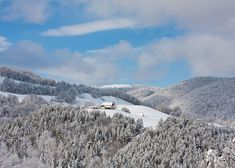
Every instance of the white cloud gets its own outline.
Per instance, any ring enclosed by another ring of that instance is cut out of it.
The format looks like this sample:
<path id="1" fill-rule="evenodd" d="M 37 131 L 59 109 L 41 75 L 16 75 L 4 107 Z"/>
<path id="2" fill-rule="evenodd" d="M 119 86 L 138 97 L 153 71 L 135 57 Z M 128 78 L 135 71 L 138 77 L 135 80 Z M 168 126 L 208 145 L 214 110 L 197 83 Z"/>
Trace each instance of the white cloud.
<path id="1" fill-rule="evenodd" d="M 138 72 L 137 76 L 144 77 L 162 70 L 165 71 L 169 65 L 178 60 L 182 59 L 187 60 L 190 65 L 192 72 L 195 76 L 200 75 L 232 76 L 235 75 L 235 67 L 233 63 L 235 60 L 234 50 L 235 42 L 235 12 L 234 8 L 235 4 L 235 0 L 196 0 L 176 0 L 172 1 L 168 0 L 111 0 L 89 0 L 83 1 L 85 8 L 86 14 L 95 18 L 103 18 L 107 19 L 115 17 L 125 17 L 135 19 L 135 26 L 141 26 L 145 27 L 150 26 L 159 26 L 170 23 L 175 23 L 177 27 L 184 29 L 187 33 L 181 37 L 173 38 L 159 39 L 146 45 L 141 47 L 137 52 L 132 49 L 129 54 L 135 53 L 138 64 Z"/>
<path id="2" fill-rule="evenodd" d="M 148 26 L 149 25 L 161 25 L 170 22 L 175 22 L 179 26 L 183 28 L 188 29 L 195 31 L 200 31 L 210 33 L 214 32 L 217 33 L 232 34 L 235 36 L 234 30 L 235 28 L 235 9 L 234 11 L 235 1 L 233 0 L 196 0 L 175 0 L 173 1 L 167 0 L 111 0 L 88 0 L 83 2 L 86 9 L 86 13 L 94 17 L 102 18 L 123 17 L 127 17 L 134 18 L 139 24 Z"/>
<path id="3" fill-rule="evenodd" d="M 125 18 L 118 18 L 120 19 L 115 19 L 99 20 L 91 22 L 69 26 L 64 26 L 59 28 L 47 30 L 47 31 L 42 32 L 42 35 L 47 36 L 66 36 L 79 35 L 83 35 L 91 33 L 100 31 L 116 29 L 129 28 L 135 26 L 135 22 L 133 20 Z"/>
<path id="4" fill-rule="evenodd" d="M 16 20 L 21 19 L 19 20 L 24 20 L 25 22 L 36 23 L 36 24 L 44 22 L 48 17 L 50 12 L 49 1 L 50 0 L 9 0 L 4 3 L 0 4 L 1 9 L 0 13 L 1 15 L 0 17 L 5 20 Z"/>
<path id="5" fill-rule="evenodd" d="M 47 53 L 44 48 L 40 45 L 36 43 L 29 41 L 21 41 L 17 43 L 13 45 L 12 45 L 7 49 L 2 52 L 0 52 L 0 60 L 1 64 L 9 65 L 14 66 L 25 68 L 36 68 L 46 66 L 48 66 L 47 56 Z"/>
<path id="6" fill-rule="evenodd" d="M 77 82 L 87 84 L 97 85 L 98 84 L 102 84 L 106 82 L 115 80 L 117 76 L 117 65 L 109 59 L 104 56 L 97 54 L 90 54 L 88 55 L 77 52 L 73 52 L 69 50 L 65 49 L 63 50 L 57 50 L 53 55 L 60 59 L 60 62 L 56 64 L 48 66 L 46 69 L 47 73 L 54 76 L 60 77 L 64 77 L 68 80 L 72 82 Z"/>
<path id="7" fill-rule="evenodd" d="M 51 76 L 66 80 L 72 82 L 76 82 L 80 83 L 89 84 L 100 85 L 105 83 L 112 82 L 119 78 L 119 72 L 120 68 L 116 62 L 119 58 L 112 54 L 112 47 L 115 51 L 116 49 L 123 50 L 122 54 L 126 53 L 130 44 L 126 42 L 121 42 L 119 44 L 105 48 L 104 50 L 107 50 L 106 55 L 99 52 L 91 53 L 82 53 L 75 51 L 71 51 L 67 49 L 61 49 L 50 52 L 40 45 L 31 41 L 22 41 L 13 45 L 4 51 L 0 52 L 0 62 L 2 65 L 13 66 L 29 69 L 46 73 Z"/>
<path id="8" fill-rule="evenodd" d="M 9 42 L 8 41 L 5 37 L 1 36 L 0 37 L 0 52 L 5 51 L 7 49 L 11 46 L 11 43 Z"/>
<path id="9" fill-rule="evenodd" d="M 174 38 L 176 39 L 169 38 L 160 40 L 151 44 L 145 46 L 142 52 L 139 57 L 139 69 L 151 69 L 151 67 L 157 67 L 165 64 L 166 66 L 169 65 L 175 61 L 180 59 L 184 59 L 188 61 L 194 76 L 205 76 L 209 75 L 216 76 L 231 76 L 235 75 L 235 65 L 234 67 L 235 57 L 234 50 L 235 42 L 234 40 L 218 36 L 209 35 L 205 34 L 190 34 L 182 37 Z"/>
<path id="10" fill-rule="evenodd" d="M 153 80 L 161 77 L 167 74 L 167 71 L 170 66 L 179 60 L 184 60 L 188 62 L 190 69 L 189 69 L 193 74 L 193 76 L 230 76 L 230 77 L 235 75 L 235 65 L 234 67 L 235 57 L 234 50 L 235 42 L 234 40 L 226 37 L 216 35 L 204 34 L 185 34 L 184 36 L 173 38 L 167 38 L 159 39 L 155 41 L 145 45 L 140 48 L 135 48 L 129 43 L 125 41 L 122 41 L 116 45 L 112 46 L 99 50 L 88 52 L 89 57 L 95 53 L 98 60 L 108 59 L 115 64 L 120 60 L 125 61 L 126 59 L 130 60 L 135 64 L 137 64 L 133 72 L 125 71 L 122 66 L 116 66 L 119 72 L 124 72 L 118 74 L 118 78 L 128 78 L 134 80 Z M 103 56 L 103 58 L 97 55 Z"/>
<path id="11" fill-rule="evenodd" d="M 234 49 L 235 43 L 233 40 L 219 36 L 216 36 L 204 34 L 189 34 L 181 37 L 161 39 L 145 45 L 140 48 L 136 48 L 126 41 L 121 41 L 115 45 L 93 51 L 89 51 L 82 53 L 66 49 L 62 49 L 50 52 L 46 51 L 41 45 L 28 41 L 23 41 L 13 45 L 5 51 L 0 52 L 0 62 L 3 64 L 36 70 L 41 72 L 45 72 L 49 75 L 60 78 L 66 77 L 66 81 L 97 85 L 101 85 L 106 83 L 123 82 L 122 79 L 128 79 L 128 81 L 144 81 L 155 80 L 167 74 L 167 70 L 176 60 L 185 60 L 189 63 L 194 76 L 202 75 L 203 76 L 209 75 L 216 76 L 231 76 L 235 75 L 235 68 L 234 64 L 235 60 Z M 126 60 L 128 63 L 125 65 Z"/>

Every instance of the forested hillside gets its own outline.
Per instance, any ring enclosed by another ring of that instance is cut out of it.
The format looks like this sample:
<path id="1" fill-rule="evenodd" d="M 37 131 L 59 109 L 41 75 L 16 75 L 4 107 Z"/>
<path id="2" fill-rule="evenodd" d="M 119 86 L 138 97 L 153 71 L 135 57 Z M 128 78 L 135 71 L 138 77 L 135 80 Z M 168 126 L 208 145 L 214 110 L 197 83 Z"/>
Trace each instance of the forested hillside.
<path id="1" fill-rule="evenodd" d="M 164 122 L 159 123 L 158 127 L 154 130 L 151 129 L 144 132 L 133 139 L 130 143 L 120 150 L 111 158 L 107 162 L 103 163 L 103 167 L 111 167 L 116 168 L 123 167 L 130 168 L 128 167 L 160 168 L 233 168 L 235 164 L 235 141 L 233 141 L 235 134 L 234 130 L 227 129 L 223 128 L 211 127 L 200 121 L 192 121 L 184 119 L 169 118 Z"/>
<path id="2" fill-rule="evenodd" d="M 196 89 L 210 84 L 214 82 L 223 80 L 225 78 L 206 77 L 198 77 L 192 79 L 181 82 L 179 84 L 173 85 L 169 87 L 164 88 L 160 88 L 156 89 L 152 88 L 152 92 L 149 92 L 149 95 L 143 97 L 138 95 L 140 95 L 146 93 L 146 89 L 142 90 L 141 91 L 140 89 L 138 94 L 138 90 L 139 89 L 128 92 L 128 94 L 132 95 L 138 98 L 148 104 L 154 107 L 165 105 L 169 105 L 172 101 L 172 100 L 177 99 L 187 94 Z"/>
<path id="3" fill-rule="evenodd" d="M 33 83 L 36 84 L 44 85 L 55 86 L 56 82 L 55 80 L 48 79 L 40 77 L 41 76 L 36 75 L 29 71 L 17 69 L 14 69 L 6 67 L 0 67 L 0 76 L 6 77 L 12 79 L 20 81 Z"/>
<path id="4" fill-rule="evenodd" d="M 9 167 L 13 168 L 20 167 L 30 168 L 35 167 L 97 167 L 105 160 L 111 157 L 121 148 L 131 141 L 132 138 L 144 131 L 141 119 L 134 122 L 134 119 L 128 118 L 118 114 L 114 115 L 112 118 L 105 116 L 105 113 L 101 113 L 97 111 L 89 112 L 78 108 L 70 107 L 46 107 L 34 113 L 22 118 L 16 118 L 12 120 L 7 119 L 1 120 L 0 127 L 0 159 L 1 167 Z"/>
<path id="5" fill-rule="evenodd" d="M 212 121 L 219 121 L 217 120 L 226 121 L 235 118 L 235 78 L 227 78 L 205 77 L 197 77 L 166 88 L 160 88 L 154 91 L 138 90 L 134 90 L 127 92 L 129 94 L 137 98 L 141 101 L 146 105 L 154 108 L 165 113 L 177 116 L 186 117 L 205 119 Z"/>
<path id="6" fill-rule="evenodd" d="M 96 168 L 144 167 L 147 168 L 157 167 L 162 168 L 172 167 L 195 168 L 221 168 L 226 167 L 231 168 L 234 164 L 234 145 L 235 131 L 229 128 L 221 128 L 209 125 L 201 121 L 193 121 L 184 119 L 170 118 L 165 121 L 160 122 L 156 129 L 143 129 L 142 121 L 129 118 L 116 114 L 111 118 L 98 111 L 88 112 L 78 108 L 70 107 L 45 107 L 23 118 L 16 118 L 12 120 L 6 119 L 2 119 L 0 123 L 0 161 L 2 167 L 23 167 L 27 168 L 36 167 L 48 167 Z"/>
<path id="7" fill-rule="evenodd" d="M 22 101 L 19 101 L 17 97 L 9 95 L 10 96 L 4 96 L 0 95 L 0 118 L 4 117 L 8 118 L 12 118 L 26 116 L 30 113 L 34 112 L 34 111 L 39 109 L 45 105 L 49 105 L 48 104 L 45 100 L 40 97 L 33 95 L 29 95 L 25 97 Z"/>
<path id="8" fill-rule="evenodd" d="M 235 78 L 230 78 L 232 79 L 225 79 L 211 83 L 210 85 L 206 85 L 190 92 L 190 93 L 183 96 L 177 99 L 176 99 L 172 102 L 172 106 L 177 106 L 181 108 L 183 113 L 187 114 L 192 115 L 198 118 L 207 118 L 212 119 L 212 118 L 224 120 L 234 120 L 235 118 Z"/>

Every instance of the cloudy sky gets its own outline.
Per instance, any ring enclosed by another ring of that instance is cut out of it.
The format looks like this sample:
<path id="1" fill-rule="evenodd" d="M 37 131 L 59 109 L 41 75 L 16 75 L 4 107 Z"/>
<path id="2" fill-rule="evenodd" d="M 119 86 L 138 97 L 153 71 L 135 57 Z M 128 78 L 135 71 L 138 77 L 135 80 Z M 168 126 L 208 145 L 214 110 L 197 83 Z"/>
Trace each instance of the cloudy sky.
<path id="1" fill-rule="evenodd" d="M 142 84 L 164 86 L 172 84 L 182 80 L 197 76 L 226 76 L 230 77 L 235 75 L 235 0 L 229 0 L 65 0 L 0 0 L 0 65 L 9 66 L 28 69 L 46 77 L 52 77 L 59 80 L 96 85 L 115 83 L 121 83 Z"/>

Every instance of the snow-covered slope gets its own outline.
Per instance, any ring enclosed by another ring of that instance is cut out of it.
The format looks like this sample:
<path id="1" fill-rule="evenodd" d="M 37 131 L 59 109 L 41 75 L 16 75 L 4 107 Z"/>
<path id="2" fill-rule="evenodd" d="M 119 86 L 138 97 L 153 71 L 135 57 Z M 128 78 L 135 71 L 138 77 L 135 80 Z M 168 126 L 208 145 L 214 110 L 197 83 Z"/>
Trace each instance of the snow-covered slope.
<path id="1" fill-rule="evenodd" d="M 127 92 L 139 98 L 145 104 L 150 106 L 161 111 L 167 110 L 165 112 L 172 114 L 174 113 L 174 109 L 178 109 L 175 114 L 179 115 L 181 110 L 181 116 L 187 115 L 188 116 L 193 116 L 197 118 L 205 119 L 220 120 L 235 119 L 235 78 L 227 78 L 205 77 L 199 77 L 184 81 L 178 84 L 168 87 L 164 88 L 160 88 L 154 91 L 149 91 L 149 96 L 146 90 L 139 91 L 137 95 L 134 90 Z"/>
<path id="2" fill-rule="evenodd" d="M 28 95 L 18 94 L 17 94 L 6 92 L 0 91 L 0 95 L 6 96 L 13 95 L 11 96 L 16 96 L 20 102 Z M 40 95 L 40 97 L 41 97 L 48 102 L 49 102 L 55 98 L 52 96 L 44 95 Z"/>
<path id="3" fill-rule="evenodd" d="M 176 99 L 189 93 L 195 89 L 196 89 L 214 82 L 219 81 L 224 79 L 225 78 L 207 77 L 197 77 L 195 78 L 181 82 L 178 84 L 168 87 L 156 90 L 156 92 L 155 93 L 143 98 L 142 101 L 149 102 L 147 101 L 153 102 L 153 100 L 154 100 L 156 104 L 162 103 L 163 99 L 170 101 L 174 99 Z M 159 100 L 161 101 L 158 101 Z"/>
<path id="4" fill-rule="evenodd" d="M 76 102 L 77 100 L 76 104 L 80 106 L 84 106 L 84 105 L 93 103 L 94 104 L 98 106 L 99 106 L 104 102 L 113 102 L 117 105 L 116 109 L 110 109 L 112 110 L 104 109 L 100 109 L 100 111 L 103 111 L 108 115 L 112 117 L 115 113 L 120 113 L 126 116 L 134 118 L 136 120 L 141 118 L 145 127 L 155 127 L 160 120 L 163 119 L 163 120 L 170 116 L 166 114 L 146 106 L 134 105 L 128 102 L 118 98 L 110 96 L 105 96 L 98 98 L 94 98 L 89 94 L 83 94 L 79 97 L 77 97 Z M 130 113 L 129 113 L 122 111 L 122 108 L 124 107 L 130 110 Z"/>
<path id="5" fill-rule="evenodd" d="M 140 91 L 137 95 L 134 90 L 127 93 L 138 98 L 143 102 L 146 104 L 150 105 L 151 107 L 155 107 L 157 108 L 161 106 L 167 106 L 171 105 L 172 101 L 173 101 L 191 92 L 196 89 L 210 84 L 217 81 L 221 81 L 227 78 L 207 77 L 197 77 L 192 79 L 180 82 L 179 84 L 173 85 L 169 87 L 164 88 L 160 88 L 146 92 L 146 90 L 144 90 Z M 149 96 L 147 93 L 149 92 Z M 142 96 L 142 94 L 144 95 L 146 96 Z"/>
<path id="6" fill-rule="evenodd" d="M 7 96 L 11 95 L 12 96 L 16 96 L 20 102 L 28 95 L 15 94 L 7 92 L 0 91 L 0 95 Z"/>
<path id="7" fill-rule="evenodd" d="M 153 127 L 157 126 L 158 122 L 162 119 L 164 120 L 170 116 L 166 114 L 148 107 L 139 105 L 128 105 L 120 104 L 120 106 L 119 104 L 115 110 L 102 110 L 105 111 L 107 115 L 112 116 L 116 113 L 120 113 L 124 115 L 135 119 L 135 120 L 140 119 L 142 119 L 144 127 Z M 129 113 L 122 111 L 122 108 L 124 107 L 130 110 L 130 113 Z"/>
<path id="8" fill-rule="evenodd" d="M 111 84 L 109 85 L 104 85 L 99 88 L 103 88 L 101 89 L 105 88 L 131 88 L 132 86 L 128 84 Z"/>
<path id="9" fill-rule="evenodd" d="M 230 78 L 232 79 L 224 79 L 204 86 L 196 89 L 189 93 L 173 101 L 172 102 L 171 106 L 176 106 L 180 107 L 183 113 L 190 114 L 200 118 L 205 118 L 226 119 L 235 119 L 235 79 Z"/>
<path id="10" fill-rule="evenodd" d="M 93 104 L 98 107 L 104 102 L 114 102 L 118 108 L 110 110 L 104 109 L 98 109 L 101 111 L 105 111 L 107 115 L 112 116 L 116 113 L 120 113 L 126 116 L 134 118 L 136 120 L 142 117 L 143 123 L 145 127 L 156 126 L 159 121 L 159 120 L 163 119 L 163 120 L 170 116 L 161 112 L 145 106 L 135 105 L 132 104 L 122 99 L 110 96 L 105 96 L 97 98 L 92 97 L 92 95 L 87 93 L 86 94 L 82 94 L 78 97 L 76 98 L 76 102 L 73 106 L 79 106 L 88 108 L 88 110 L 92 110 L 93 109 L 89 109 L 89 105 Z M 2 95 L 7 96 L 12 95 L 17 97 L 19 101 L 22 101 L 27 95 L 16 94 L 5 92 L 0 91 L 0 95 Z M 41 97 L 48 102 L 50 102 L 55 99 L 54 98 L 53 96 L 40 95 L 40 98 Z M 131 113 L 129 113 L 122 111 L 123 106 L 129 109 Z M 53 101 L 53 104 L 60 104 L 62 103 L 58 103 Z M 65 103 L 64 103 L 61 105 L 69 105 Z"/>

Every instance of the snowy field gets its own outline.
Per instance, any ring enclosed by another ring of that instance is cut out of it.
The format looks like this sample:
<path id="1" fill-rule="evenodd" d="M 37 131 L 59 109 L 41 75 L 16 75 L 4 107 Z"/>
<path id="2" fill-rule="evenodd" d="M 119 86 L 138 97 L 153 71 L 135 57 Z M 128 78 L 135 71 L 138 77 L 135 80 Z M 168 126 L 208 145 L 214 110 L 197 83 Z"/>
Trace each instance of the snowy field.
<path id="1" fill-rule="evenodd" d="M 115 113 L 120 113 L 124 115 L 125 116 L 134 118 L 136 120 L 140 118 L 142 118 L 144 126 L 145 127 L 155 127 L 161 119 L 165 119 L 170 116 L 166 114 L 156 110 L 149 107 L 138 105 L 134 105 L 122 99 L 110 96 L 105 96 L 98 98 L 91 97 L 93 96 L 89 94 L 83 94 L 76 98 L 76 102 L 73 106 L 85 106 L 88 104 L 93 104 L 98 107 L 104 102 L 113 102 L 117 105 L 116 109 L 109 109 L 111 110 L 105 109 L 99 109 L 100 111 L 104 111 L 107 115 L 108 116 L 112 117 Z M 0 91 L 0 95 L 8 96 L 9 95 L 13 95 L 17 97 L 19 101 L 22 101 L 27 95 L 16 94 L 5 92 Z M 42 95 L 39 97 L 41 97 L 48 102 L 49 102 L 55 98 L 52 96 Z M 123 106 L 130 110 L 130 113 L 129 113 L 122 111 Z M 93 109 L 88 109 L 89 112 Z M 54 105 L 57 102 L 53 102 Z"/>
<path id="2" fill-rule="evenodd" d="M 105 111 L 107 115 L 111 117 L 116 113 L 120 113 L 124 115 L 125 116 L 133 118 L 136 120 L 140 118 L 144 121 L 143 122 L 144 127 L 152 127 L 154 128 L 162 118 L 164 120 L 170 116 L 166 114 L 151 108 L 145 106 L 137 105 L 131 105 L 119 104 L 116 109 L 112 110 L 107 110 L 102 109 L 101 111 Z M 130 110 L 130 113 L 125 112 L 121 110 L 123 106 Z"/>
<path id="3" fill-rule="evenodd" d="M 99 87 L 102 88 L 131 88 L 132 86 L 128 84 L 112 84 L 110 85 L 106 85 Z"/>
<path id="4" fill-rule="evenodd" d="M 83 94 L 79 97 L 77 97 L 77 104 L 82 105 L 87 104 L 85 103 L 91 102 L 98 106 L 102 104 L 104 102 L 114 102 L 117 106 L 117 108 L 115 109 L 100 109 L 100 111 L 104 111 L 107 115 L 111 117 L 116 113 L 120 113 L 124 115 L 125 116 L 134 118 L 136 120 L 140 118 L 142 118 L 144 126 L 145 127 L 155 127 L 161 119 L 165 119 L 170 116 L 166 114 L 156 110 L 149 107 L 138 105 L 134 105 L 128 102 L 118 98 L 110 96 L 104 96 L 100 98 L 94 98 L 89 94 Z M 129 113 L 122 111 L 122 108 L 125 107 L 130 110 L 130 113 Z M 90 110 L 92 109 L 87 109 Z"/>

